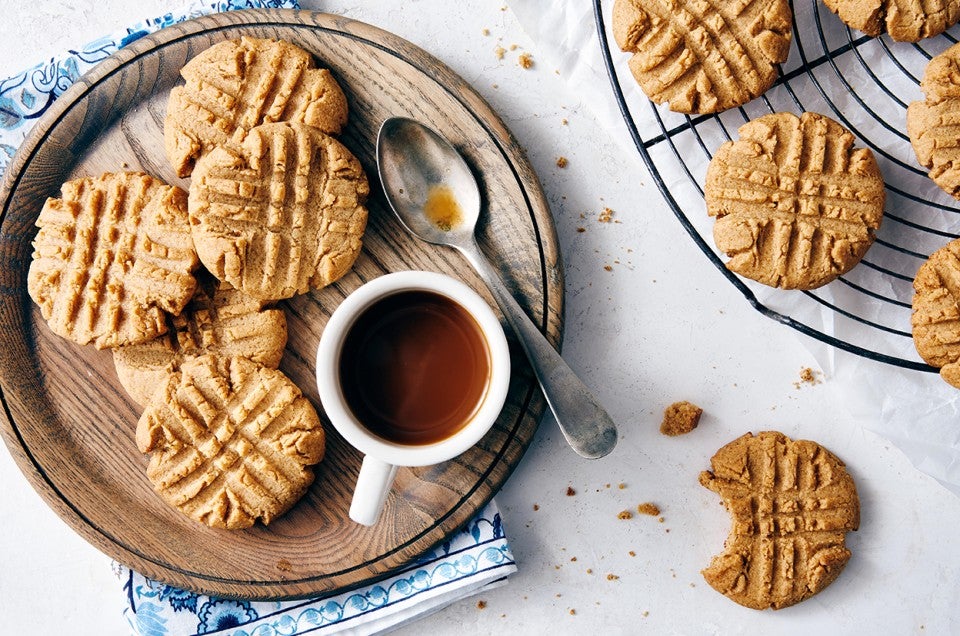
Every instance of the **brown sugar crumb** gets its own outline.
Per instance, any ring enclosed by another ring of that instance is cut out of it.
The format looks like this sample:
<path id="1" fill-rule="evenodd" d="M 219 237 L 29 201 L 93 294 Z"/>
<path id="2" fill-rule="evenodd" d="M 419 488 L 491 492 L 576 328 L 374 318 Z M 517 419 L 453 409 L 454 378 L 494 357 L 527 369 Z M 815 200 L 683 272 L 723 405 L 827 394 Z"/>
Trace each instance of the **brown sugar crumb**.
<path id="1" fill-rule="evenodd" d="M 613 220 L 614 211 L 608 207 L 605 207 L 601 212 L 598 217 L 598 221 L 602 223 L 611 223 Z"/>
<path id="2" fill-rule="evenodd" d="M 506 50 L 502 47 L 498 45 L 494 50 L 494 53 L 498 60 L 502 60 L 504 57 Z"/>
<path id="3" fill-rule="evenodd" d="M 617 518 L 623 520 L 627 520 L 632 518 L 633 514 L 628 510 L 624 510 L 619 513 L 618 512 Z"/>
<path id="4" fill-rule="evenodd" d="M 538 511 L 540 508 L 538 504 L 533 504 L 533 509 L 534 511 Z"/>
<path id="5" fill-rule="evenodd" d="M 567 158 L 563 156 L 559 156 L 556 161 L 556 166 L 561 169 L 565 168 L 568 164 L 568 162 Z"/>
<path id="6" fill-rule="evenodd" d="M 811 368 L 807 367 L 800 370 L 800 380 L 793 383 L 795 388 L 800 389 L 803 384 L 812 385 L 821 384 L 820 373 Z"/>
<path id="7" fill-rule="evenodd" d="M 569 496 L 574 496 L 576 495 L 576 491 L 570 486 L 568 486 L 566 491 L 566 495 Z"/>
<path id="8" fill-rule="evenodd" d="M 662 422 L 660 426 L 660 432 L 665 435 L 670 436 L 676 436 L 685 434 L 690 432 L 697 427 L 703 412 L 701 408 L 687 401 L 680 401 L 672 404 L 665 409 Z"/>
<path id="9" fill-rule="evenodd" d="M 523 53 L 518 56 L 518 64 L 524 69 L 528 69 L 532 68 L 534 64 L 532 56 L 528 53 Z"/>
<path id="10" fill-rule="evenodd" d="M 609 272 L 613 270 L 612 266 L 610 265 L 605 265 L 603 268 L 604 270 Z"/>
<path id="11" fill-rule="evenodd" d="M 652 516 L 656 516 L 660 515 L 660 511 L 659 507 L 654 504 L 650 502 L 644 502 L 646 503 L 639 504 L 637 508 L 638 513 Z"/>
<path id="12" fill-rule="evenodd" d="M 476 606 L 478 610 L 482 610 L 486 608 L 488 603 L 484 600 L 479 600 L 476 605 Z"/>
<path id="13" fill-rule="evenodd" d="M 610 573 L 609 573 L 605 576 L 608 581 L 618 580 L 620 577 L 617 575 Z"/>

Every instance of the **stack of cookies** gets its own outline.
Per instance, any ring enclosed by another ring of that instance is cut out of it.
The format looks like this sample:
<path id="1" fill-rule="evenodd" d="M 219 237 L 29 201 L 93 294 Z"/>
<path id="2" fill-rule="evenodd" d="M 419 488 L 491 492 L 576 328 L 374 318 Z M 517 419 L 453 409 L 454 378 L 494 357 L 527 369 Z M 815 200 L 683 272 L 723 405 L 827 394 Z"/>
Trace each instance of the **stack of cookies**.
<path id="1" fill-rule="evenodd" d="M 338 134 L 347 121 L 347 98 L 328 70 L 316 68 L 308 52 L 285 42 L 244 37 L 214 45 L 191 60 L 180 72 L 187 83 L 171 90 L 163 134 L 168 157 L 179 177 L 192 176 L 189 194 L 146 174 L 120 172 L 76 179 L 63 185 L 60 198 L 49 198 L 40 214 L 27 288 L 53 332 L 75 342 L 113 350 L 118 377 L 130 396 L 144 408 L 135 433 L 139 450 L 152 455 L 146 473 L 160 496 L 192 518 L 213 527 L 236 529 L 270 521 L 290 508 L 306 491 L 314 477 L 311 467 L 324 457 L 325 435 L 315 408 L 278 368 L 286 342 L 286 319 L 278 301 L 328 285 L 343 275 L 358 257 L 367 218 L 368 181 L 358 160 L 331 134 Z"/>

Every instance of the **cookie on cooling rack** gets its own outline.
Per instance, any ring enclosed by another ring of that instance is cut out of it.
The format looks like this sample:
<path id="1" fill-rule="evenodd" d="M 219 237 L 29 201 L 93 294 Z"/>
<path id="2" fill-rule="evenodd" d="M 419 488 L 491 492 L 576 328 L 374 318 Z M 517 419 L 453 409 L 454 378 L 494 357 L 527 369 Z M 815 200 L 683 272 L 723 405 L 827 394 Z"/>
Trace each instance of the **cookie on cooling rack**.
<path id="1" fill-rule="evenodd" d="M 193 173 L 189 196 L 189 212 L 195 245 L 201 261 L 215 277 L 260 300 L 277 300 L 329 284 L 344 274 L 357 258 L 368 215 L 364 203 L 369 192 L 368 180 L 358 160 L 341 143 L 311 126 L 283 121 L 252 128 L 236 153 L 218 147 L 199 160 Z"/>
<path id="2" fill-rule="evenodd" d="M 922 39 L 938 35 L 960 20 L 960 0 L 935 0 L 931 2 L 924 0 L 823 0 L 825 6 L 835 13 L 848 26 L 874 37 L 887 32 L 893 40 L 904 42 L 917 42 Z"/>
<path id="3" fill-rule="evenodd" d="M 259 124 L 280 121 L 294 121 L 308 124 L 328 133 L 338 134 L 347 119 L 347 103 L 345 95 L 329 71 L 316 68 L 312 57 L 303 49 L 283 41 L 243 37 L 219 43 L 203 51 L 184 66 L 181 73 L 187 84 L 171 89 L 164 126 L 165 150 L 178 176 L 189 176 L 197 159 L 216 147 L 239 144 L 250 129 Z"/>
<path id="4" fill-rule="evenodd" d="M 753 609 L 782 608 L 795 604 L 821 591 L 836 579 L 852 555 L 845 545 L 845 533 L 859 528 L 859 500 L 853 479 L 839 459 L 816 442 L 802 440 L 795 441 L 777 432 L 763 432 L 755 436 L 749 433 L 722 447 L 711 459 L 711 471 L 703 471 L 698 479 L 702 485 L 718 494 L 732 518 L 732 527 L 723 549 L 701 573 L 711 586 L 739 604 Z"/>
<path id="5" fill-rule="evenodd" d="M 956 125 L 960 118 L 960 79 L 956 70 L 960 64 L 960 44 L 957 44 L 929 60 L 920 87 L 925 97 L 923 101 L 912 101 L 907 110 L 907 131 L 919 163 L 929 170 L 929 177 L 941 188 L 953 197 L 960 199 L 960 162 L 956 160 L 960 139 L 956 132 Z"/>
<path id="6" fill-rule="evenodd" d="M 914 344 L 918 353 L 927 363 L 939 368 L 941 377 L 952 386 L 960 388 L 960 239 L 955 239 L 942 248 L 934 252 L 919 269 L 913 283 L 915 294 L 912 301 L 913 313 L 911 319 Z"/>
<path id="7" fill-rule="evenodd" d="M 221 358 L 209 355 L 187 360 L 177 372 L 171 373 L 149 402 L 137 425 L 136 440 L 139 451 L 151 454 L 146 474 L 163 499 L 195 520 L 217 528 L 240 529 L 252 526 L 258 519 L 267 524 L 290 508 L 306 491 L 314 478 L 311 466 L 322 460 L 325 450 L 325 434 L 315 409 L 292 381 L 279 371 L 267 368 L 245 358 Z"/>
<path id="8" fill-rule="evenodd" d="M 244 357 L 274 369 L 279 365 L 287 339 L 286 317 L 282 309 L 265 307 L 265 303 L 252 298 L 224 283 L 209 278 L 199 283 L 195 293 L 180 315 L 171 317 L 168 333 L 145 343 L 114 348 L 113 356 L 118 378 L 130 396 L 140 405 L 146 405 L 152 395 L 166 380 L 167 375 L 178 370 L 183 362 L 189 358 L 211 353 L 220 357 Z"/>
<path id="9" fill-rule="evenodd" d="M 726 265 L 733 272 L 771 286 L 787 289 L 813 289 L 833 280 L 856 266 L 873 242 L 883 216 L 885 193 L 882 177 L 871 150 L 854 148 L 854 136 L 837 122 L 816 113 L 795 114 L 783 112 L 763 116 L 740 127 L 738 140 L 725 143 L 712 158 L 707 171 L 705 194 L 708 215 L 716 218 L 713 235 L 717 247 L 731 258 Z"/>
<path id="10" fill-rule="evenodd" d="M 612 22 L 614 38 L 621 50 L 633 54 L 628 64 L 633 76 L 647 96 L 656 103 L 668 103 L 671 110 L 683 113 L 714 113 L 742 105 L 765 92 L 774 82 L 778 74 L 777 65 L 787 60 L 791 35 L 792 12 L 788 0 L 759 0 L 755 2 L 701 2 L 697 0 L 616 0 L 613 9 Z"/>
<path id="11" fill-rule="evenodd" d="M 76 179 L 63 184 L 60 198 L 47 199 L 36 222 L 40 229 L 33 243 L 34 249 L 28 275 L 28 292 L 54 333 L 80 344 L 94 343 L 99 349 L 142 342 L 156 337 L 167 330 L 164 312 L 179 313 L 194 292 L 196 282 L 192 272 L 198 266 L 187 216 L 186 193 L 142 173 L 123 172 Z"/>

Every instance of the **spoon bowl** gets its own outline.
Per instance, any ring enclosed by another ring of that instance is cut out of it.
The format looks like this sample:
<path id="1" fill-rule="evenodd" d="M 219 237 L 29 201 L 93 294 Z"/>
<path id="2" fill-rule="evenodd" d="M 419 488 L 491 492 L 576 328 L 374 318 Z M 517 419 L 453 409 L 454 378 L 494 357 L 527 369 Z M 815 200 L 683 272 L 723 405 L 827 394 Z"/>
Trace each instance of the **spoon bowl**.
<path id="1" fill-rule="evenodd" d="M 459 250 L 485 282 L 525 351 L 550 407 L 567 442 L 581 457 L 602 458 L 614 449 L 618 436 L 615 424 L 590 391 L 563 360 L 525 313 L 479 247 L 474 233 L 481 209 L 481 198 L 476 179 L 463 158 L 447 140 L 429 128 L 411 119 L 391 118 L 382 123 L 377 142 L 377 161 L 379 174 L 387 200 L 402 224 L 415 236 L 430 243 L 449 246 Z"/>

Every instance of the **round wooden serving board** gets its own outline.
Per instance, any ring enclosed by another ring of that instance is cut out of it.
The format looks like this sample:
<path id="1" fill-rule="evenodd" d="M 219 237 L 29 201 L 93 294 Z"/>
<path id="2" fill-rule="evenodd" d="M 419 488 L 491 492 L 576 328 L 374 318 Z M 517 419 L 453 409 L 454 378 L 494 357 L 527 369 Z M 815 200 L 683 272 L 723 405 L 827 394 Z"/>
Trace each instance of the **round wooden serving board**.
<path id="1" fill-rule="evenodd" d="M 112 171 L 140 169 L 185 188 L 189 183 L 174 177 L 163 152 L 162 126 L 168 90 L 179 82 L 179 70 L 189 59 L 216 42 L 245 35 L 287 40 L 313 53 L 319 66 L 330 68 L 345 90 L 351 107 L 350 123 L 340 139 L 358 156 L 371 179 L 370 219 L 360 258 L 348 275 L 329 288 L 284 301 L 290 336 L 281 368 L 319 409 L 314 372 L 315 350 L 328 316 L 351 290 L 387 272 L 409 269 L 439 270 L 461 278 L 494 302 L 459 254 L 412 240 L 392 216 L 376 183 L 375 140 L 379 125 L 388 116 L 403 115 L 426 122 L 451 140 L 466 157 L 481 183 L 484 206 L 479 234 L 484 248 L 531 317 L 555 344 L 559 342 L 562 324 L 562 272 L 554 226 L 538 181 L 517 143 L 490 107 L 457 75 L 422 50 L 382 30 L 344 18 L 307 12 L 251 10 L 214 15 L 173 26 L 133 43 L 72 86 L 41 119 L 13 161 L 0 189 L 0 334 L 0 380 L 3 438 L 20 468 L 53 509 L 87 540 L 115 559 L 163 582 L 213 595 L 252 598 L 302 597 L 351 588 L 383 577 L 450 535 L 493 496 L 519 461 L 533 435 L 546 404 L 518 347 L 511 341 L 514 367 L 509 397 L 495 428 L 475 447 L 455 460 L 431 467 L 401 470 L 378 524 L 367 529 L 348 520 L 348 508 L 361 457 L 328 426 L 328 451 L 310 491 L 291 511 L 267 527 L 231 532 L 206 528 L 164 504 L 144 475 L 148 459 L 135 448 L 134 430 L 141 411 L 119 386 L 110 352 L 76 345 L 51 334 L 25 289 L 35 222 L 46 197 L 56 196 L 64 179 Z"/>

